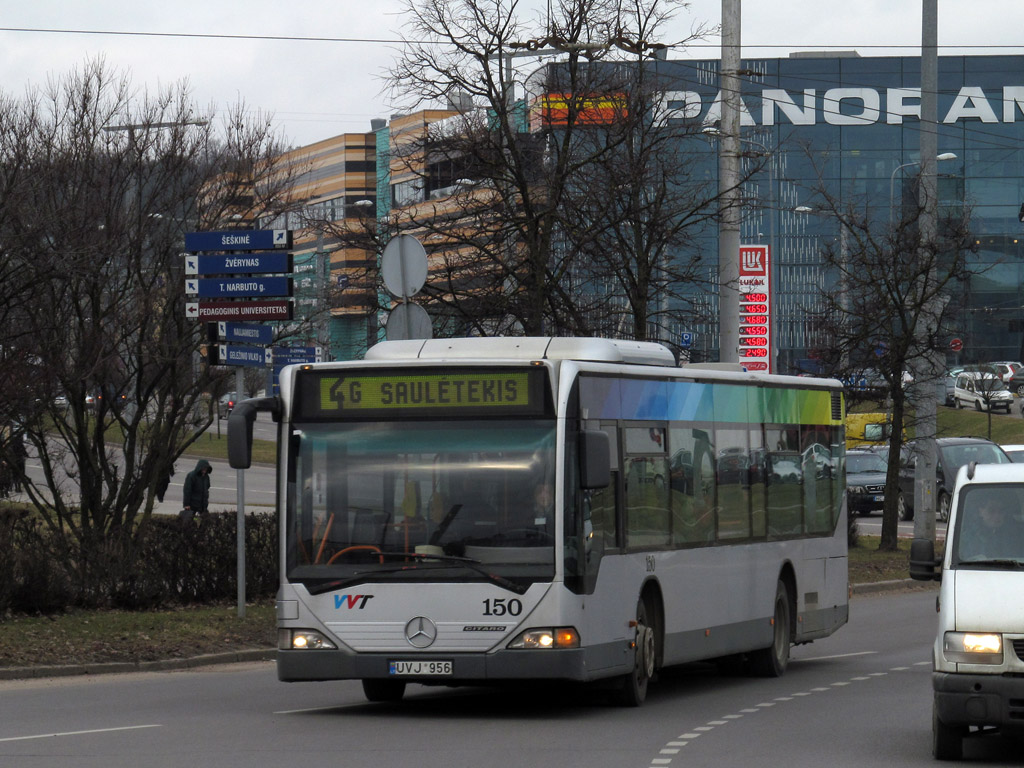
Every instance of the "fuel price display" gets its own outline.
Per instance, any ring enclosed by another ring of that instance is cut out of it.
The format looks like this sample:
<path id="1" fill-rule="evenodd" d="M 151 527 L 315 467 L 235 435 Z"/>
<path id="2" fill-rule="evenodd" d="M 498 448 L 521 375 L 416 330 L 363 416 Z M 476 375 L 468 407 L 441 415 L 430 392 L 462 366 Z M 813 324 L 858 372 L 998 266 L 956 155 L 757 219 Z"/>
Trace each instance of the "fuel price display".
<path id="1" fill-rule="evenodd" d="M 765 245 L 740 246 L 740 255 L 738 359 L 748 371 L 772 372 L 770 247 Z"/>

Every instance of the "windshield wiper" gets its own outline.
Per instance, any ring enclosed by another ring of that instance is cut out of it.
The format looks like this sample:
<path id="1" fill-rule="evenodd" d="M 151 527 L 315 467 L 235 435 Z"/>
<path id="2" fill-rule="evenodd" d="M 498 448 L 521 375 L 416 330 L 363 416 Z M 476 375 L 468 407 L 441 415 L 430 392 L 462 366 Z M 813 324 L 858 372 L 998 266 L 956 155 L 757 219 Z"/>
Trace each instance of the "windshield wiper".
<path id="1" fill-rule="evenodd" d="M 472 558 L 439 554 L 383 552 L 382 557 L 392 557 L 411 558 L 416 561 L 429 566 L 437 561 L 439 566 L 452 564 L 464 566 L 484 576 L 493 583 L 518 594 L 524 594 L 528 589 L 502 576 L 490 572 L 477 560 Z"/>
<path id="2" fill-rule="evenodd" d="M 987 566 L 1003 568 L 1010 568 L 1015 569 L 1024 568 L 1024 561 L 1015 559 L 1007 558 L 998 559 L 995 558 L 991 559 L 965 560 L 959 560 L 959 565 L 982 566 Z"/>
<path id="3" fill-rule="evenodd" d="M 483 576 L 493 583 L 518 594 L 525 594 L 527 588 L 504 577 L 490 572 L 481 565 L 480 561 L 470 558 L 439 554 L 408 553 L 400 552 L 373 552 L 372 557 L 411 559 L 417 562 L 415 566 L 405 565 L 356 572 L 350 577 L 323 583 L 307 588 L 311 595 L 321 594 L 343 588 L 349 585 L 364 581 L 366 577 L 387 573 L 396 573 L 404 570 L 437 567 L 441 568 L 456 565 L 463 566 Z"/>

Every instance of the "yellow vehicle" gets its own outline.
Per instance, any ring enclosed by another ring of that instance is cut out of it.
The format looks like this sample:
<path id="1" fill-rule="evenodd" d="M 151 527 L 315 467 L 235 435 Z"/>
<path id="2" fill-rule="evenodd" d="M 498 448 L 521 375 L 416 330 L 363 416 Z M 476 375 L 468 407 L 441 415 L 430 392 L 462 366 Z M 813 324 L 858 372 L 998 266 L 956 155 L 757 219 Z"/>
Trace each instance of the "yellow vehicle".
<path id="1" fill-rule="evenodd" d="M 891 434 L 891 415 L 883 412 L 871 412 L 867 413 L 848 413 L 846 419 L 846 449 L 862 448 L 875 445 L 887 445 Z"/>

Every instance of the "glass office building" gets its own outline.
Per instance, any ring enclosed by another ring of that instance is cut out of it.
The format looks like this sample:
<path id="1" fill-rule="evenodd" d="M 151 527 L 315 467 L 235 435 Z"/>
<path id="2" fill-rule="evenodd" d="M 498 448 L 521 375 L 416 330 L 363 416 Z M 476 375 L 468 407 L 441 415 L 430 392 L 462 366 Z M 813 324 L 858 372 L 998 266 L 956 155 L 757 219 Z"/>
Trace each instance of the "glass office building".
<path id="1" fill-rule="evenodd" d="M 815 205 L 810 197 L 819 177 L 843 200 L 867 201 L 875 220 L 884 223 L 914 191 L 919 158 L 920 64 L 919 57 L 862 57 L 850 52 L 743 61 L 742 149 L 767 153 L 768 166 L 748 183 L 744 197 L 757 202 L 744 208 L 740 242 L 773 244 L 777 371 L 790 372 L 810 366 L 815 351 L 805 308 L 813 304 L 823 278 L 820 253 L 829 238 L 839 238 L 837 221 L 797 210 Z M 974 274 L 956 299 L 963 307 L 952 320 L 949 335 L 963 339 L 963 350 L 948 353 L 948 363 L 1021 359 L 1024 353 L 1024 286 L 1021 209 L 1024 198 L 1024 56 L 944 56 L 939 58 L 938 153 L 954 154 L 956 158 L 937 163 L 939 206 L 967 206 L 971 212 L 971 232 L 978 251 L 968 256 Z M 713 125 L 721 114 L 717 60 L 650 62 L 668 85 L 667 101 L 680 117 Z M 717 329 L 713 319 L 696 329 L 697 355 L 717 358 Z"/>

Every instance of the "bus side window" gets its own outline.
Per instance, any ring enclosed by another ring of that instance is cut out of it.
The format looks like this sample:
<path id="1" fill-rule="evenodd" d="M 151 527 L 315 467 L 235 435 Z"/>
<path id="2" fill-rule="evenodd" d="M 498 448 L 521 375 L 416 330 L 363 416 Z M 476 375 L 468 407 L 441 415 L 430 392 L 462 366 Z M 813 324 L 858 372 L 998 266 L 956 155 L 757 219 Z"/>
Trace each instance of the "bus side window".
<path id="1" fill-rule="evenodd" d="M 715 463 L 711 436 L 707 430 L 689 427 L 671 427 L 669 436 L 671 449 L 670 470 L 671 541 L 674 546 L 711 543 L 715 534 Z"/>
<path id="2" fill-rule="evenodd" d="M 626 546 L 643 548 L 664 546 L 670 543 L 671 526 L 669 505 L 666 430 L 662 427 L 628 427 L 624 429 L 626 453 L 631 454 L 624 458 Z"/>
<path id="3" fill-rule="evenodd" d="M 740 539 L 749 538 L 751 529 L 750 512 L 750 487 L 751 477 L 749 435 L 747 428 L 717 428 L 715 434 L 717 457 L 717 536 L 719 540 Z"/>
<path id="4" fill-rule="evenodd" d="M 803 532 L 803 508 L 804 460 L 799 447 L 799 430 L 785 427 L 767 427 L 766 431 L 767 453 L 767 495 L 768 537 L 783 537 L 799 535 Z"/>

